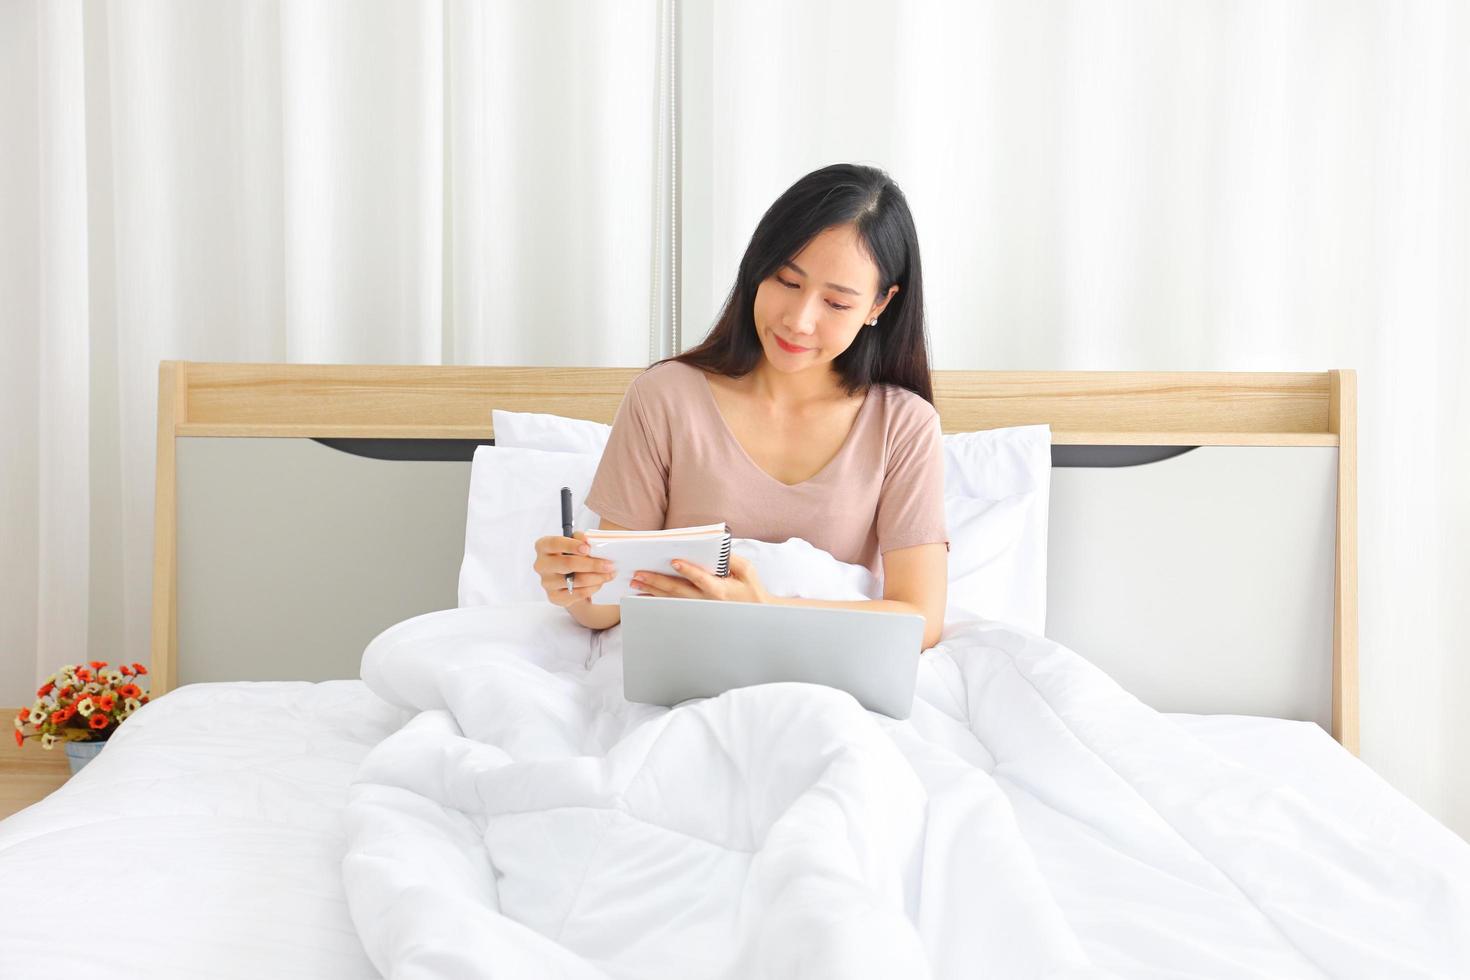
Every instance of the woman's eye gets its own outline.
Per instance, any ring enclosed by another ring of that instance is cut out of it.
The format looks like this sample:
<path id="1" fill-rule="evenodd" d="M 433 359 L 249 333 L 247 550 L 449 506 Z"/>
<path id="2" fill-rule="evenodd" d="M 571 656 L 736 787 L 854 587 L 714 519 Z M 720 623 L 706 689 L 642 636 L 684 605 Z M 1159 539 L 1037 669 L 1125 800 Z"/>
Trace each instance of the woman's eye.
<path id="1" fill-rule="evenodd" d="M 800 288 L 799 284 L 787 281 L 778 276 L 774 276 L 776 281 L 787 288 L 794 289 Z M 850 309 L 850 306 L 828 301 L 829 306 L 838 311 L 845 311 Z"/>

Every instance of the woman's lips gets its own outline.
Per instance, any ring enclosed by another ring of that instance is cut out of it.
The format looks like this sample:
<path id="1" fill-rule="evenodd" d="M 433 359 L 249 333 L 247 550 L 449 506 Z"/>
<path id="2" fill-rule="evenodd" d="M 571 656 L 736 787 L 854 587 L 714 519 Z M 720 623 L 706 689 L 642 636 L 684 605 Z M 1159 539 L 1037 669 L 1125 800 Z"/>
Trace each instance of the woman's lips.
<path id="1" fill-rule="evenodd" d="M 803 353 L 809 351 L 811 348 L 796 346 L 788 343 L 778 336 L 774 337 L 782 350 L 791 353 Z"/>

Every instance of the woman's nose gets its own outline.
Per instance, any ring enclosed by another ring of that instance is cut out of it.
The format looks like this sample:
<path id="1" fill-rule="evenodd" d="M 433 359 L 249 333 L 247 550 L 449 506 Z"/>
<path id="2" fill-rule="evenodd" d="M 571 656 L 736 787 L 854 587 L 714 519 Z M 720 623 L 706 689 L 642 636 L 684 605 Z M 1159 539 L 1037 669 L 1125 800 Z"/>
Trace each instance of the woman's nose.
<path id="1" fill-rule="evenodd" d="M 815 332 L 815 327 L 817 312 L 810 303 L 797 303 L 787 308 L 783 324 L 788 331 L 793 334 L 811 334 Z"/>

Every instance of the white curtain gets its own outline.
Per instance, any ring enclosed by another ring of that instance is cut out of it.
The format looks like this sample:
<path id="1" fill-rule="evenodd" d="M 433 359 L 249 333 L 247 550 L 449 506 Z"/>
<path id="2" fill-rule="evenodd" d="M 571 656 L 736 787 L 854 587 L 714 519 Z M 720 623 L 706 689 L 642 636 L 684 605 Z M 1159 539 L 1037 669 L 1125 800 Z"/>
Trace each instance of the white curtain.
<path id="1" fill-rule="evenodd" d="M 1359 375 L 1361 753 L 1365 763 L 1462 835 L 1470 833 L 1470 648 L 1464 614 L 1470 585 L 1470 23 L 1464 2 L 1303 2 L 858 2 L 793 5 L 767 0 L 716 0 L 685 6 L 683 343 L 693 345 L 709 325 L 760 213 L 796 176 L 839 159 L 873 163 L 890 171 L 908 195 L 921 236 L 936 367 L 953 369 L 1302 370 L 1355 367 Z"/>
<path id="2" fill-rule="evenodd" d="M 37 680 L 65 662 L 148 660 L 157 365 L 161 359 L 342 362 L 644 365 L 649 351 L 659 117 L 658 2 L 413 2 L 0 0 L 0 522 L 0 705 L 28 704 Z"/>

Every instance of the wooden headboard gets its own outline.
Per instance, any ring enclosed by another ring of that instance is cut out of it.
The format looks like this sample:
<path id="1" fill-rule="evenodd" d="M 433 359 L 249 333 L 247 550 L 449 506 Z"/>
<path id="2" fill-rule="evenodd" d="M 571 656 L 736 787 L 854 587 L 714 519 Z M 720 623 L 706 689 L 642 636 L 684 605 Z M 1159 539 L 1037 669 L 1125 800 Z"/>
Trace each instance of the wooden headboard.
<path id="1" fill-rule="evenodd" d="M 177 687 L 177 495 L 175 438 L 203 436 L 407 439 L 492 439 L 491 409 L 543 412 L 610 423 L 628 384 L 641 369 L 200 363 L 167 361 L 160 364 L 152 637 L 154 694 Z M 1048 422 L 1057 445 L 1222 446 L 1313 446 L 1337 448 L 1336 530 L 1331 708 L 1333 736 L 1354 754 L 1358 751 L 1356 512 L 1356 374 L 1349 369 L 1310 373 L 1244 372 L 1139 373 L 1099 372 L 935 371 L 935 399 L 946 433 Z"/>

